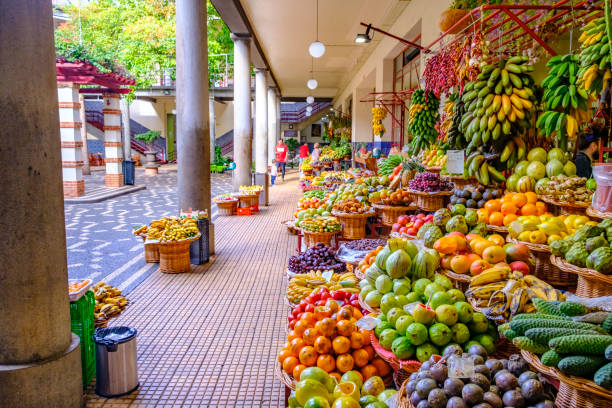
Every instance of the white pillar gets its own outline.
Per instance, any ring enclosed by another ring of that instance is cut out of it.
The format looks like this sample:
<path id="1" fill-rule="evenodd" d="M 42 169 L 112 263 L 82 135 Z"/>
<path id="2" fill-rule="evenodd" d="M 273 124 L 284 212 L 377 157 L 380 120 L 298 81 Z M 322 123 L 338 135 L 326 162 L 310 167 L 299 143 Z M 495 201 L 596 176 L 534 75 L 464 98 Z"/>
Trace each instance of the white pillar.
<path id="1" fill-rule="evenodd" d="M 256 91 L 255 100 L 256 104 L 255 131 L 255 148 L 256 152 L 255 169 L 256 173 L 267 173 L 268 157 L 268 116 L 267 93 L 267 70 L 263 69 L 255 69 L 256 79 Z"/>
<path id="2" fill-rule="evenodd" d="M 210 96 L 209 101 L 209 120 L 210 152 L 210 158 L 211 164 L 215 158 L 216 136 L 216 117 L 214 107 L 214 98 Z"/>
<path id="3" fill-rule="evenodd" d="M 267 137 L 268 159 L 268 164 L 270 164 L 275 157 L 275 147 L 277 140 L 277 110 L 276 95 L 274 87 L 269 87 L 267 91 L 268 109 L 268 133 Z"/>
<path id="4" fill-rule="evenodd" d="M 85 102 L 84 95 L 81 94 L 79 97 L 80 109 L 80 116 L 81 128 L 80 130 L 82 146 L 82 152 L 83 162 L 82 175 L 90 175 L 91 173 L 89 161 L 88 145 L 87 140 L 87 130 L 86 126 L 87 122 L 86 117 Z"/>
<path id="5" fill-rule="evenodd" d="M 82 170 L 83 164 L 81 127 L 79 93 L 79 85 L 70 83 L 58 83 L 58 90 L 59 114 L 62 164 L 63 188 L 65 197 L 77 197 L 83 195 L 85 191 Z"/>
<path id="6" fill-rule="evenodd" d="M 105 179 L 106 186 L 113 187 L 120 187 L 124 185 L 122 166 L 123 156 L 121 128 L 121 121 L 120 98 L 119 94 L 103 93 L 104 108 L 103 106 L 104 122 L 105 170 L 106 170 Z"/>
<path id="7" fill-rule="evenodd" d="M 276 127 L 277 125 L 276 134 L 276 139 L 277 141 L 281 139 L 281 96 L 279 93 L 276 98 Z"/>
<path id="8" fill-rule="evenodd" d="M 251 90 L 250 59 L 250 37 L 240 36 L 232 34 L 231 37 L 234 42 L 234 135 L 233 154 L 236 167 L 233 173 L 233 178 L 232 182 L 234 191 L 238 191 L 241 185 L 251 185 L 251 166 L 252 160 L 251 141 L 252 137 L 251 114 Z"/>
<path id="9" fill-rule="evenodd" d="M 122 140 L 123 146 L 123 160 L 131 160 L 131 133 L 130 114 L 129 105 L 124 95 L 120 101 L 121 118 L 123 129 L 122 134 L 123 132 Z"/>

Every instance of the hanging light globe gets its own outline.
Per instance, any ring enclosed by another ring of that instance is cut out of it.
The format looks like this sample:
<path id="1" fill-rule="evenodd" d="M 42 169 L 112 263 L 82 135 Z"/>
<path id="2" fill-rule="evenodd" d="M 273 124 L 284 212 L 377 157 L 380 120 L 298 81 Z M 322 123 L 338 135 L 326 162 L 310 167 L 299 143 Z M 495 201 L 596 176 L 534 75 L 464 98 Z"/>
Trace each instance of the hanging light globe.
<path id="1" fill-rule="evenodd" d="M 311 116 L 311 112 L 308 112 L 308 110 L 305 114 L 306 118 L 307 117 Z"/>
<path id="2" fill-rule="evenodd" d="M 311 56 L 315 58 L 319 58 L 323 56 L 325 52 L 325 48 L 324 44 L 318 41 L 314 41 L 316 42 L 311 43 L 309 47 L 309 52 Z"/>
<path id="3" fill-rule="evenodd" d="M 308 113 L 312 112 L 312 108 L 311 106 L 307 106 L 306 109 L 306 110 Z"/>
<path id="4" fill-rule="evenodd" d="M 318 83 L 316 79 L 309 79 L 307 83 L 308 88 L 312 90 L 316 89 L 318 85 Z"/>
<path id="5" fill-rule="evenodd" d="M 313 96 L 309 96 L 306 98 L 306 102 L 309 104 L 312 104 L 314 102 L 314 98 Z"/>

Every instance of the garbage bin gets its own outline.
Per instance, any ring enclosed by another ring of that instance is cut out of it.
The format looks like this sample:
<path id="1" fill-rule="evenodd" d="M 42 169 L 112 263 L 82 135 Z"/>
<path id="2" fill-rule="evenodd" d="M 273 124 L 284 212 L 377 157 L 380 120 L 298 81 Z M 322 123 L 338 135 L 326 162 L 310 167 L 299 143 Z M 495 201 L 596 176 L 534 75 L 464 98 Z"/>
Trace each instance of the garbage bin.
<path id="1" fill-rule="evenodd" d="M 134 185 L 135 181 L 135 161 L 131 160 L 123 160 L 122 165 L 124 177 L 124 184 L 127 185 Z"/>
<path id="2" fill-rule="evenodd" d="M 203 264 L 209 262 L 209 218 L 199 219 L 197 221 L 198 228 L 201 234 L 200 238 L 194 241 L 190 245 L 190 255 L 191 263 L 197 265 Z"/>
<path id="3" fill-rule="evenodd" d="M 105 397 L 114 397 L 130 393 L 136 389 L 139 385 L 137 367 L 136 338 L 138 331 L 134 328 L 126 326 L 113 326 L 115 327 L 97 328 L 93 336 L 95 344 L 96 358 L 96 394 Z"/>

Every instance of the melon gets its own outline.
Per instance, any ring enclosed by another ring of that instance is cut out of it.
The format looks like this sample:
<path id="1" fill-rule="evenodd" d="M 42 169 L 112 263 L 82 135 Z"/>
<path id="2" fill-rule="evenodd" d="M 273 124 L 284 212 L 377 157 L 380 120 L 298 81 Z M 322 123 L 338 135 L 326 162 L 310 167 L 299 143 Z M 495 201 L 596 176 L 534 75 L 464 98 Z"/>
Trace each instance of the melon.
<path id="1" fill-rule="evenodd" d="M 522 176 L 518 181 L 516 187 L 516 191 L 524 193 L 524 192 L 533 191 L 535 186 L 535 183 L 534 179 L 528 176 Z"/>
<path id="2" fill-rule="evenodd" d="M 559 148 L 553 148 L 548 152 L 547 159 L 549 162 L 555 159 L 559 161 L 563 164 L 565 164 L 567 160 L 567 159 L 563 150 Z"/>
<path id="3" fill-rule="evenodd" d="M 518 177 L 525 176 L 527 173 L 527 168 L 529 164 L 529 162 L 525 160 L 521 160 L 516 166 L 514 170 L 514 174 L 520 176 Z"/>
<path id="4" fill-rule="evenodd" d="M 563 170 L 565 174 L 566 175 L 570 177 L 575 176 L 576 174 L 576 167 L 574 163 L 570 161 L 566 162 L 568 163 L 565 163 Z"/>
<path id="5" fill-rule="evenodd" d="M 550 178 L 550 177 L 562 175 L 564 171 L 564 167 L 563 163 L 559 160 L 555 158 L 552 158 L 546 165 L 546 176 Z"/>
<path id="6" fill-rule="evenodd" d="M 550 179 L 545 177 L 537 181 L 535 187 L 535 192 L 539 194 L 542 194 L 547 184 L 550 180 Z"/>
<path id="7" fill-rule="evenodd" d="M 527 158 L 529 162 L 539 161 L 540 163 L 545 164 L 547 161 L 547 152 L 542 148 L 540 146 L 529 151 Z"/>
<path id="8" fill-rule="evenodd" d="M 527 168 L 527 176 L 534 178 L 534 179 L 538 180 L 546 176 L 546 166 L 541 161 L 537 160 L 535 161 L 531 161 Z M 542 151 L 544 151 L 545 152 L 543 148 Z"/>
<path id="9" fill-rule="evenodd" d="M 514 173 L 507 180 L 507 185 L 506 183 L 507 190 L 511 191 L 512 192 L 516 192 L 517 190 L 517 185 L 518 181 L 521 177 L 521 175 Z"/>

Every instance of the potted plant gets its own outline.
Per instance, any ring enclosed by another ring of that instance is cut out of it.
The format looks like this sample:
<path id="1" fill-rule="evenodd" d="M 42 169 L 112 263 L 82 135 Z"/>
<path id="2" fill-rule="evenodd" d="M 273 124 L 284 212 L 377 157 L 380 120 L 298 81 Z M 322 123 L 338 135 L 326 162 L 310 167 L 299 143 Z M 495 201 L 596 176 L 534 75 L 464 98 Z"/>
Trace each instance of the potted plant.
<path id="1" fill-rule="evenodd" d="M 144 141 L 147 149 L 144 153 L 145 155 L 145 174 L 157 174 L 159 165 L 156 162 L 155 152 L 153 149 L 153 145 L 154 141 L 160 137 L 161 133 L 160 131 L 152 130 L 148 131 L 134 136 L 135 139 Z"/>

